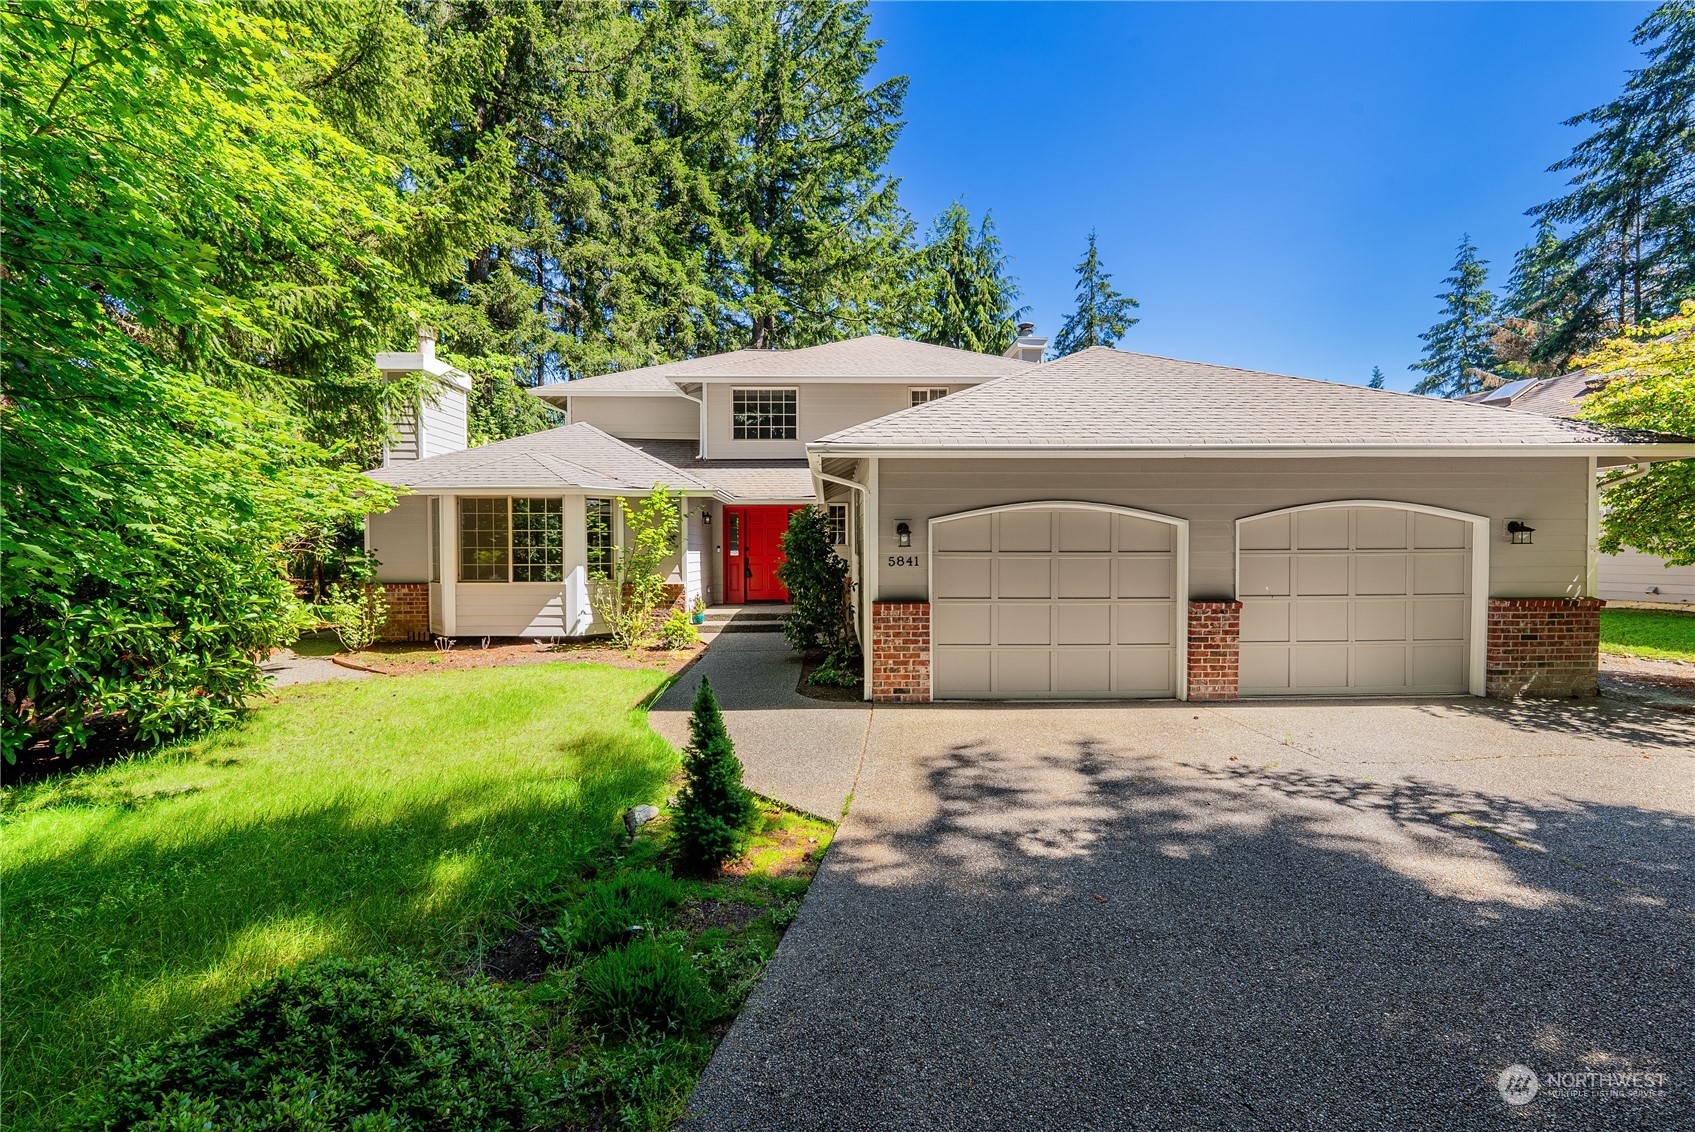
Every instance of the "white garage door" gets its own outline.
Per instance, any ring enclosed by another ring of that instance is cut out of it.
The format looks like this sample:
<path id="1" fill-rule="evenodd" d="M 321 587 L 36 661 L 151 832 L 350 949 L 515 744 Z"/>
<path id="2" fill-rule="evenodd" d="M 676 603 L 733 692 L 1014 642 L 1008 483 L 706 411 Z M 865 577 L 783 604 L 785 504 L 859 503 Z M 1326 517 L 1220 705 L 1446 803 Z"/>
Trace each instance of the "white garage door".
<path id="1" fill-rule="evenodd" d="M 963 516 L 933 524 L 932 600 L 933 696 L 938 699 L 1003 699 L 1172 697 L 1176 694 L 1178 622 L 1177 579 L 1178 528 L 1170 523 L 1109 510 L 1046 506 Z"/>
<path id="2" fill-rule="evenodd" d="M 1468 690 L 1472 524 L 1459 519 L 1389 507 L 1312 508 L 1238 523 L 1239 593 L 1241 602 L 1240 695 L 1317 694 L 1444 694 Z"/>

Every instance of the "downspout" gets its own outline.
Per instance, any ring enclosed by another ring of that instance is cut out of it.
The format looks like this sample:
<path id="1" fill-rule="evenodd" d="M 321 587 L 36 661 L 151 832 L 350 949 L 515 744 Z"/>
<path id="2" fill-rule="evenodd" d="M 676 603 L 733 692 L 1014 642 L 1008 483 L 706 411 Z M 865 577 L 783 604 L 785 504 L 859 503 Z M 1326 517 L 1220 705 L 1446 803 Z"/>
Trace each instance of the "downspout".
<path id="1" fill-rule="evenodd" d="M 861 625 L 862 657 L 862 669 L 864 686 L 869 696 L 871 676 L 871 606 L 866 570 L 865 556 L 862 549 L 856 553 L 861 560 L 857 562 L 860 591 L 859 610 Z M 868 487 L 855 481 L 825 473 L 819 467 L 812 472 L 817 483 L 817 494 L 821 502 L 825 499 L 821 484 L 828 482 L 849 488 L 860 493 L 861 503 L 858 516 L 864 530 L 864 541 L 869 542 L 874 538 L 875 532 L 866 521 L 865 511 L 869 498 Z"/>

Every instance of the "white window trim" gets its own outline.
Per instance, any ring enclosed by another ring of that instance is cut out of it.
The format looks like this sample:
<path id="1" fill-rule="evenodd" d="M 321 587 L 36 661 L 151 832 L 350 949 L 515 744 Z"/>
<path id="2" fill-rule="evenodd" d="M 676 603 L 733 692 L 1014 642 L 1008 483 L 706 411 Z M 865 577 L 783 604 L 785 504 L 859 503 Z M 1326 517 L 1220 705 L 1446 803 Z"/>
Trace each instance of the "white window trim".
<path id="1" fill-rule="evenodd" d="M 830 502 L 826 505 L 832 540 L 832 546 L 849 546 L 848 533 L 848 525 L 850 521 L 849 505 L 845 502 Z M 841 518 L 841 529 L 842 537 L 840 541 L 836 541 L 834 537 L 836 533 L 836 514 L 839 508 Z"/>
<path id="2" fill-rule="evenodd" d="M 769 444 L 792 444 L 797 442 L 801 435 L 799 386 L 753 386 L 731 386 L 731 395 L 729 409 L 730 438 L 732 443 Z M 736 435 L 736 415 L 735 404 L 736 394 L 744 392 L 773 393 L 789 393 L 794 397 L 795 411 L 794 435 L 786 438 L 743 438 Z"/>
<path id="3" fill-rule="evenodd" d="M 932 402 L 948 395 L 950 391 L 946 387 L 938 386 L 914 386 L 908 388 L 909 398 L 909 407 L 915 407 L 920 404 Z M 914 400 L 914 396 L 922 392 L 926 395 L 923 401 Z"/>

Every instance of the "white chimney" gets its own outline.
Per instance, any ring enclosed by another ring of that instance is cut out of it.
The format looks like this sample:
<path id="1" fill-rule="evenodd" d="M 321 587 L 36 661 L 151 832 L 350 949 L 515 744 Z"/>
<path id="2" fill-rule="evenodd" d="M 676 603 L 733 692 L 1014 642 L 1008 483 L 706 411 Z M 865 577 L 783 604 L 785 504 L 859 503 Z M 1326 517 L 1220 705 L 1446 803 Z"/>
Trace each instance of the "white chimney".
<path id="1" fill-rule="evenodd" d="M 383 465 L 426 458 L 468 448 L 468 395 L 473 384 L 470 376 L 444 363 L 435 356 L 436 334 L 432 329 L 420 327 L 417 332 L 417 350 L 409 352 L 385 352 L 377 354 L 376 365 L 389 382 L 402 375 L 422 372 L 431 377 L 420 397 L 397 414 L 393 436 L 383 453 Z"/>
<path id="2" fill-rule="evenodd" d="M 1017 336 L 1012 344 L 1003 352 L 1003 356 L 1037 364 L 1042 361 L 1048 342 L 1047 336 L 1035 336 L 1033 323 L 1022 322 L 1017 325 Z"/>

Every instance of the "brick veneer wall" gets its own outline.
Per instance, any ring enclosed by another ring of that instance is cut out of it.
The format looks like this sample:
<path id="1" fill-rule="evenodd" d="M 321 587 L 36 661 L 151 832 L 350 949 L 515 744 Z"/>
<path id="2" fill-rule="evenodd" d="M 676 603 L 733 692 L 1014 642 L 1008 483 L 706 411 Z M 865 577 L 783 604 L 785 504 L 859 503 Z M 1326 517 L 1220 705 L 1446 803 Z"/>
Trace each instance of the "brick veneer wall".
<path id="1" fill-rule="evenodd" d="M 888 603 L 872 603 L 871 699 L 878 702 L 929 702 L 931 698 L 930 648 L 930 605 L 924 602 Z"/>
<path id="2" fill-rule="evenodd" d="M 1191 601 L 1189 605 L 1187 655 L 1188 699 L 1195 701 L 1237 699 L 1239 686 L 1239 642 L 1241 601 Z"/>
<path id="3" fill-rule="evenodd" d="M 378 639 L 385 641 L 425 641 L 430 639 L 429 606 L 429 583 L 396 583 L 382 583 L 387 614 Z"/>
<path id="4" fill-rule="evenodd" d="M 1574 599 L 1489 599 L 1488 619 L 1486 695 L 1497 698 L 1594 696 L 1598 694 L 1599 612 L 1606 602 L 1592 598 Z"/>

